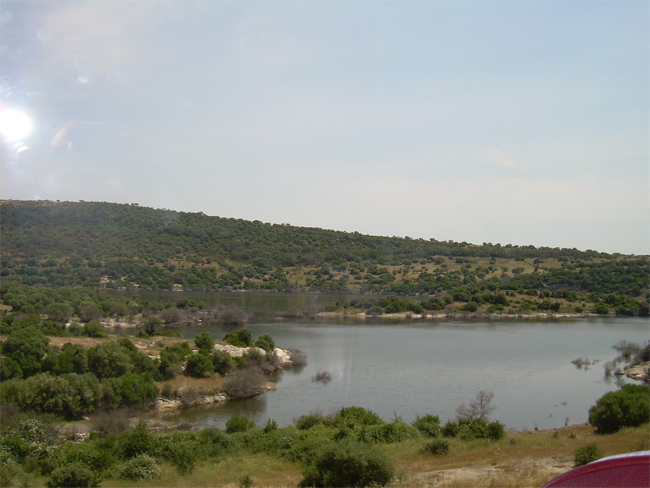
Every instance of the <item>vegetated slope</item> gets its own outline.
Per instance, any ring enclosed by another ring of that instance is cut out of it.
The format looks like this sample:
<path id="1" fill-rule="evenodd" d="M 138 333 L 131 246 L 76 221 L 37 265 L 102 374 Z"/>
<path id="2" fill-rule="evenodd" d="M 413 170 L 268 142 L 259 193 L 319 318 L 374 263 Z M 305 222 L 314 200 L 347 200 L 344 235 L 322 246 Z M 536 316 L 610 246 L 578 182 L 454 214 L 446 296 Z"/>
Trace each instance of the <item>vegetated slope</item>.
<path id="1" fill-rule="evenodd" d="M 176 284 L 188 289 L 314 290 L 433 294 L 461 287 L 477 287 L 490 291 L 505 289 L 565 289 L 602 295 L 611 294 L 644 299 L 648 289 L 649 258 L 571 249 L 492 244 L 477 245 L 457 242 L 378 236 L 208 216 L 202 213 L 188 213 L 123 204 L 90 202 L 3 201 L 0 205 L 0 229 L 2 233 L 2 277 L 31 285 L 123 287 L 132 284 L 143 288 L 170 289 Z"/>

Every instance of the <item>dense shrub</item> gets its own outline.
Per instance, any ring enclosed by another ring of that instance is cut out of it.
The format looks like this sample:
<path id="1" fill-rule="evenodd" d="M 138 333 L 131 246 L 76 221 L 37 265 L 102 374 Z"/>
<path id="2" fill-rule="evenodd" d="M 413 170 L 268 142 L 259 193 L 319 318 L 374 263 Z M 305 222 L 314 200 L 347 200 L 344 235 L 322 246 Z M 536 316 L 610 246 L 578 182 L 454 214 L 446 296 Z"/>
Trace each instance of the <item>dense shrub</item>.
<path id="1" fill-rule="evenodd" d="M 647 386 L 639 385 L 624 385 L 620 390 L 604 394 L 589 411 L 589 422 L 596 428 L 596 432 L 604 434 L 613 433 L 624 427 L 633 427 L 648 422 L 650 417 L 650 390 Z"/>
<path id="2" fill-rule="evenodd" d="M 27 377 L 41 372 L 42 363 L 47 350 L 49 340 L 42 332 L 39 326 L 32 326 L 16 330 L 11 333 L 2 345 L 2 353 L 8 358 L 12 359 L 20 368 L 24 377 Z M 18 369 L 14 367 L 15 375 Z"/>
<path id="3" fill-rule="evenodd" d="M 121 470 L 120 475 L 121 478 L 134 481 L 145 479 L 152 479 L 157 477 L 160 475 L 161 471 L 160 467 L 157 462 L 153 457 L 146 455 L 138 455 L 125 463 Z"/>
<path id="4" fill-rule="evenodd" d="M 72 463 L 55 469 L 51 474 L 51 478 L 46 485 L 50 488 L 79 488 L 94 487 L 98 486 L 98 481 L 91 470 L 78 463 Z"/>
<path id="5" fill-rule="evenodd" d="M 206 350 L 211 352 L 214 346 L 214 341 L 208 332 L 203 332 L 195 337 L 194 341 L 197 348 L 201 350 Z"/>
<path id="6" fill-rule="evenodd" d="M 205 450 L 202 445 L 197 442 L 193 433 L 187 432 L 170 432 L 170 433 L 158 436 L 156 438 L 157 445 L 155 450 L 156 454 L 174 465 L 180 475 L 186 475 L 191 473 L 194 469 L 197 463 L 205 454 Z"/>
<path id="7" fill-rule="evenodd" d="M 461 418 L 457 422 L 449 421 L 443 426 L 442 431 L 443 436 L 448 437 L 457 437 L 463 440 L 484 439 L 498 440 L 504 436 L 505 430 L 504 425 L 497 421 L 494 421 L 489 423 L 483 419 L 477 418 L 472 419 L 468 418 Z"/>
<path id="8" fill-rule="evenodd" d="M 360 440 L 381 443 L 394 443 L 403 441 L 409 439 L 419 437 L 420 433 L 418 429 L 403 422 L 393 422 L 391 423 L 385 423 L 381 425 L 372 425 L 363 430 L 360 436 Z"/>
<path id="9" fill-rule="evenodd" d="M 378 425 L 385 423 L 378 415 L 371 411 L 360 407 L 353 406 L 351 407 L 343 407 L 332 419 L 332 423 L 339 428 L 359 428 L 363 426 Z"/>
<path id="10" fill-rule="evenodd" d="M 254 345 L 268 352 L 272 352 L 275 347 L 275 345 L 274 341 L 270 335 L 262 335 L 256 340 Z"/>
<path id="11" fill-rule="evenodd" d="M 229 433 L 244 432 L 254 427 L 254 422 L 247 419 L 247 418 L 239 416 L 232 416 L 226 423 L 226 432 Z"/>
<path id="12" fill-rule="evenodd" d="M 120 392 L 121 398 L 121 402 L 120 406 L 129 406 L 138 405 L 153 400 L 158 396 L 159 392 L 151 376 L 147 374 L 142 375 L 134 374 L 118 377 L 121 388 Z"/>
<path id="13" fill-rule="evenodd" d="M 99 378 L 114 378 L 131 373 L 133 369 L 133 365 L 128 351 L 120 344 L 116 342 L 106 342 L 89 349 L 87 353 L 88 357 L 88 369 L 92 372 Z"/>
<path id="14" fill-rule="evenodd" d="M 184 373 L 188 376 L 199 378 L 209 376 L 210 373 L 214 372 L 214 364 L 211 356 L 202 352 L 200 352 L 189 357 L 187 361 Z"/>
<path id="15" fill-rule="evenodd" d="M 214 350 L 211 355 L 214 371 L 218 373 L 222 376 L 224 376 L 233 371 L 235 367 L 235 364 L 231 355 L 225 351 Z"/>
<path id="16" fill-rule="evenodd" d="M 243 328 L 227 334 L 223 339 L 223 340 L 234 346 L 241 347 L 250 347 L 252 339 L 252 334 L 250 330 L 245 328 Z"/>
<path id="17" fill-rule="evenodd" d="M 42 373 L 30 377 L 24 380 L 14 379 L 2 382 L 0 386 L 0 399 L 4 402 L 13 403 L 22 410 L 56 414 L 72 419 L 88 413 L 95 409 L 99 401 L 99 392 L 94 388 L 98 385 L 96 378 L 90 374 L 81 376 L 74 374 L 57 377 L 47 373 Z"/>
<path id="18" fill-rule="evenodd" d="M 574 455 L 575 467 L 584 466 L 582 465 L 588 464 L 601 458 L 602 456 L 598 447 L 597 443 L 591 443 L 576 449 Z"/>
<path id="19" fill-rule="evenodd" d="M 438 437 L 441 433 L 441 429 L 440 418 L 436 415 L 432 415 L 428 414 L 422 417 L 418 416 L 415 422 L 413 422 L 413 426 L 419 430 L 424 436 L 431 437 Z"/>
<path id="20" fill-rule="evenodd" d="M 339 442 L 327 444 L 317 453 L 315 459 L 305 470 L 299 486 L 304 487 L 350 487 L 383 486 L 389 484 L 394 475 L 394 468 L 389 458 L 376 449 L 369 445 L 355 441 L 346 440 Z"/>
<path id="21" fill-rule="evenodd" d="M 435 439 L 425 444 L 423 448 L 423 452 L 435 455 L 443 455 L 449 453 L 449 442 L 445 439 Z"/>
<path id="22" fill-rule="evenodd" d="M 122 449 L 125 457 L 130 458 L 149 453 L 153 448 L 156 441 L 144 422 L 139 422 L 133 430 L 122 439 Z"/>
<path id="23" fill-rule="evenodd" d="M 18 474 L 18 469 L 16 463 L 9 452 L 6 448 L 2 447 L 0 450 L 0 486 L 9 486 L 14 478 Z"/>
<path id="24" fill-rule="evenodd" d="M 321 414 L 315 413 L 309 413 L 311 414 L 303 415 L 293 421 L 297 429 L 302 430 L 308 430 L 316 425 L 321 424 L 326 420 Z"/>
<path id="25" fill-rule="evenodd" d="M 108 337 L 108 334 L 104 327 L 97 321 L 93 321 L 84 325 L 84 334 L 90 337 L 97 337 L 104 338 Z"/>

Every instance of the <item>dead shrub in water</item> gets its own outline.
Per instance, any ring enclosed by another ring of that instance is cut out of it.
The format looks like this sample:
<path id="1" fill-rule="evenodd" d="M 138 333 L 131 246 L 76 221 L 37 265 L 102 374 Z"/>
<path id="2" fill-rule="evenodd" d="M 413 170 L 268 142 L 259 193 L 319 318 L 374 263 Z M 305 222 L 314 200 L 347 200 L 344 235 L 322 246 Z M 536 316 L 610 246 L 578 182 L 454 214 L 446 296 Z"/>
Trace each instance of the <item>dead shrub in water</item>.
<path id="1" fill-rule="evenodd" d="M 225 379 L 224 390 L 227 395 L 232 398 L 245 398 L 255 396 L 260 394 L 267 390 L 266 385 L 267 381 L 262 369 L 254 367 L 238 370 L 232 373 Z"/>
<path id="2" fill-rule="evenodd" d="M 294 367 L 301 367 L 307 365 L 307 358 L 305 353 L 298 349 L 289 349 L 290 354 L 292 363 Z"/>
<path id="3" fill-rule="evenodd" d="M 217 312 L 216 319 L 217 323 L 225 325 L 244 325 L 250 320 L 250 316 L 238 307 L 235 305 L 229 305 L 227 306 L 220 306 Z"/>
<path id="4" fill-rule="evenodd" d="M 329 382 L 331 379 L 331 375 L 329 372 L 325 371 L 319 371 L 317 374 L 312 377 L 312 381 L 319 381 L 325 383 Z"/>
<path id="5" fill-rule="evenodd" d="M 249 369 L 252 368 L 260 368 L 264 373 L 268 373 L 277 370 L 277 357 L 272 354 L 265 353 L 254 347 L 249 349 L 249 351 L 245 359 Z"/>

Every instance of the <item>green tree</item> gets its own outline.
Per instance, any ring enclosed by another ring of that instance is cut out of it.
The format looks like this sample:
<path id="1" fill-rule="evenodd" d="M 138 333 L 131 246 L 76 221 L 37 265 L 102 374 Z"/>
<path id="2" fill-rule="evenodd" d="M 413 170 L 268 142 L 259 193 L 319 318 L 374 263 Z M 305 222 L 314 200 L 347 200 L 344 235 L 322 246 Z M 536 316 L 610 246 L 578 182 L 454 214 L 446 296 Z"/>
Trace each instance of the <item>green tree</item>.
<path id="1" fill-rule="evenodd" d="M 589 409 L 589 423 L 595 427 L 597 433 L 607 434 L 616 432 L 624 427 L 634 427 L 648 422 L 650 418 L 650 389 L 643 385 L 624 385 L 620 390 L 607 393 L 597 400 L 596 404 Z"/>
<path id="2" fill-rule="evenodd" d="M 99 378 L 106 378 L 119 377 L 128 374 L 132 371 L 133 367 L 128 354 L 121 345 L 115 342 L 106 342 L 88 350 L 88 364 L 89 370 L 95 374 Z"/>
<path id="3" fill-rule="evenodd" d="M 367 444 L 347 439 L 339 442 L 327 444 L 317 453 L 314 460 L 303 473 L 303 478 L 298 486 L 305 487 L 351 487 L 384 486 L 392 481 L 395 471 L 390 459 L 380 451 Z"/>
<path id="4" fill-rule="evenodd" d="M 206 376 L 213 372 L 214 372 L 214 366 L 211 355 L 200 352 L 189 357 L 186 364 L 185 371 L 184 371 L 186 375 L 196 378 L 201 378 Z"/>
<path id="5" fill-rule="evenodd" d="M 214 341 L 208 332 L 203 332 L 195 337 L 194 341 L 197 348 L 201 350 L 205 350 L 211 352 L 214 346 Z"/>
<path id="6" fill-rule="evenodd" d="M 231 333 L 226 334 L 223 340 L 228 343 L 235 346 L 240 347 L 250 347 L 252 339 L 252 334 L 249 329 L 243 328 L 244 329 L 239 329 Z"/>
<path id="7" fill-rule="evenodd" d="M 2 346 L 2 350 L 5 356 L 12 359 L 19 365 L 24 377 L 27 377 L 38 373 L 41 371 L 43 360 L 46 354 L 49 340 L 42 332 L 40 328 L 32 326 L 16 330 L 12 332 Z"/>

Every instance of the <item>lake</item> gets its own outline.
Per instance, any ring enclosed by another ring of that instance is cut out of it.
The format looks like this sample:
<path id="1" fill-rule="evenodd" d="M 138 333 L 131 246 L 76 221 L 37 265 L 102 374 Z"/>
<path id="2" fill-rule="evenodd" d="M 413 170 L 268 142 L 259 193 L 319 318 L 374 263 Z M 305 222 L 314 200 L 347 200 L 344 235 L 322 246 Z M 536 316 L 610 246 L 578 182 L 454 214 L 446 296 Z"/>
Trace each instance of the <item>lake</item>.
<path id="1" fill-rule="evenodd" d="M 438 321 L 390 323 L 377 319 L 360 322 L 290 321 L 279 322 L 267 317 L 273 309 L 299 308 L 314 303 L 325 304 L 340 298 L 329 295 L 233 294 L 208 294 L 214 301 L 198 297 L 205 294 L 184 293 L 176 296 L 190 296 L 210 304 L 239 302 L 240 307 L 266 318 L 249 325 L 254 337 L 270 333 L 278 347 L 299 349 L 307 354 L 308 365 L 298 370 L 281 372 L 277 376 L 277 389 L 251 399 L 189 409 L 164 418 L 221 427 L 233 415 L 243 415 L 263 426 L 270 417 L 283 427 L 298 417 L 311 412 L 332 413 L 344 406 L 359 406 L 372 410 L 386 420 L 399 416 L 410 423 L 419 415 L 438 414 L 443 422 L 454 417 L 457 405 L 471 401 L 480 389 L 494 392 L 493 404 L 497 407 L 491 416 L 515 430 L 558 427 L 587 421 L 589 409 L 603 393 L 617 389 L 616 380 L 604 380 L 603 364 L 615 358 L 618 353 L 611 347 L 622 340 L 645 344 L 649 339 L 649 320 L 639 318 L 601 318 L 554 321 L 492 321 L 486 322 Z M 206 330 L 216 339 L 224 338 L 226 329 L 214 326 L 185 329 L 181 332 L 189 339 Z M 580 356 L 599 361 L 586 369 L 579 369 L 570 362 Z M 320 371 L 328 371 L 333 378 L 326 384 L 311 380 Z"/>

